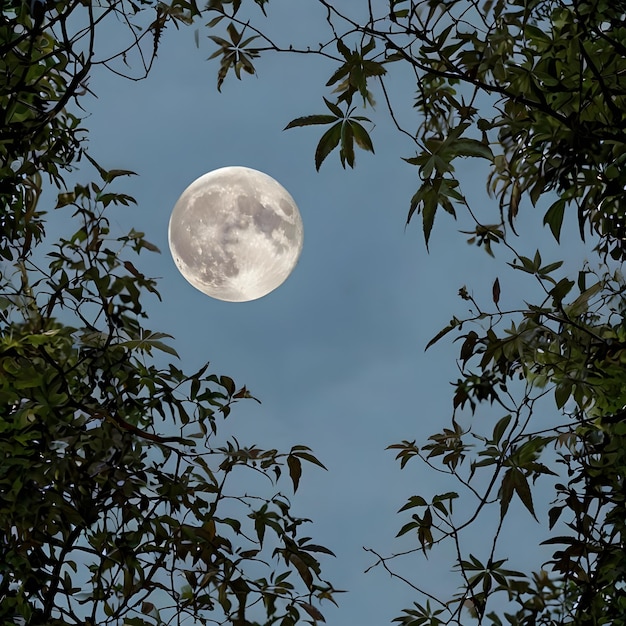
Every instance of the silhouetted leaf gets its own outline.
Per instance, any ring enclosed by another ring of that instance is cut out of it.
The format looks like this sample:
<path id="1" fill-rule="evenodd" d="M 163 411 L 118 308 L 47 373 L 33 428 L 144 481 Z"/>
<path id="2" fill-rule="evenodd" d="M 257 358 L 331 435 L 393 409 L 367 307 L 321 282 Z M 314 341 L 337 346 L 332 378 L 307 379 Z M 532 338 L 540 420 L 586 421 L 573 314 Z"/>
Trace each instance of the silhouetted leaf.
<path id="1" fill-rule="evenodd" d="M 300 479 L 302 472 L 301 462 L 298 457 L 290 454 L 287 458 L 289 473 L 293 483 L 294 492 L 296 492 L 298 488 Z"/>
<path id="2" fill-rule="evenodd" d="M 319 170 L 323 162 L 326 158 L 340 143 L 343 123 L 339 122 L 334 125 L 324 133 L 319 142 L 315 154 L 315 165 L 317 170 Z"/>
<path id="3" fill-rule="evenodd" d="M 460 321 L 453 317 L 453 320 L 445 327 L 436 334 L 426 345 L 425 350 L 427 350 L 454 329 L 462 327 Z"/>
<path id="4" fill-rule="evenodd" d="M 544 225 L 549 225 L 551 231 L 557 242 L 560 240 L 560 234 L 564 216 L 565 206 L 565 199 L 558 199 L 550 206 L 543 219 Z"/>
<path id="5" fill-rule="evenodd" d="M 313 619 L 318 621 L 325 622 L 324 616 L 322 614 L 317 608 L 310 604 L 301 601 L 300 605 Z"/>
<path id="6" fill-rule="evenodd" d="M 406 504 L 401 507 L 398 512 L 401 512 L 413 508 L 418 507 L 427 506 L 427 502 L 423 497 L 419 496 L 413 496 L 409 498 Z"/>
<path id="7" fill-rule="evenodd" d="M 515 491 L 525 506 L 535 519 L 538 521 L 535 514 L 531 492 L 526 478 L 522 472 L 516 469 L 513 469 L 512 478 L 513 484 Z"/>
<path id="8" fill-rule="evenodd" d="M 498 278 L 496 278 L 493 284 L 492 289 L 492 297 L 494 304 L 498 305 L 500 298 L 501 291 L 500 287 L 500 283 Z"/>
<path id="9" fill-rule="evenodd" d="M 373 145 L 371 139 L 369 135 L 363 126 L 357 122 L 353 121 L 352 120 L 351 124 L 354 136 L 354 139 L 360 148 L 374 153 Z"/>
<path id="10" fill-rule="evenodd" d="M 335 122 L 337 118 L 333 116 L 329 115 L 311 115 L 297 118 L 291 121 L 284 129 L 285 130 L 296 127 L 314 125 L 327 124 Z"/>

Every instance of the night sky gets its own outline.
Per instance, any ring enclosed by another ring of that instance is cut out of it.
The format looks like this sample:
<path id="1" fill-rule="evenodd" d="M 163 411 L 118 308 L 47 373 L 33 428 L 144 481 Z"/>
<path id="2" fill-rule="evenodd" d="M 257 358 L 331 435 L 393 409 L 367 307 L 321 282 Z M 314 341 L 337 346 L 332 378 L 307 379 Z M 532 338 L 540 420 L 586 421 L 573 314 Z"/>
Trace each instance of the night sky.
<path id="1" fill-rule="evenodd" d="M 394 129 L 380 97 L 370 125 L 376 155 L 356 151 L 357 169 L 342 170 L 337 153 L 332 153 L 317 174 L 313 154 L 323 128 L 282 130 L 294 117 L 325 112 L 322 96 L 330 97 L 324 85 L 336 67 L 318 58 L 268 54 L 257 61 L 257 76 L 245 76 L 241 83 L 229 74 L 220 95 L 216 88 L 217 61 L 206 61 L 215 48 L 201 29 L 198 49 L 192 27 L 166 34 L 151 77 L 141 82 L 127 81 L 99 68 L 88 85 L 98 97 L 85 99 L 90 154 L 105 167 L 135 170 L 140 176 L 119 182 L 118 188 L 136 197 L 139 206 L 112 212 L 113 228 L 142 230 L 163 254 L 142 256 L 135 265 L 156 278 L 163 301 L 149 300 L 147 328 L 172 334 L 183 368 L 190 373 L 208 360 L 216 373 L 230 375 L 263 402 L 238 404 L 223 429 L 243 443 L 287 450 L 294 444 L 308 444 L 328 469 L 306 468 L 293 508 L 296 514 L 314 519 L 306 534 L 335 551 L 337 559 L 323 559 L 325 577 L 349 593 L 340 596 L 340 608 L 325 606 L 326 622 L 339 626 L 386 624 L 417 597 L 409 588 L 379 569 L 363 574 L 374 558 L 363 546 L 386 554 L 416 546 L 416 540 L 393 540 L 406 518 L 396 513 L 410 495 L 431 496 L 452 487 L 417 461 L 402 471 L 387 446 L 404 439 L 422 441 L 450 423 L 458 346 L 449 338 L 425 353 L 425 344 L 455 315 L 462 316 L 468 308 L 456 293 L 463 284 L 488 305 L 494 277 L 500 276 L 503 304 L 520 302 L 516 275 L 505 267 L 506 255 L 496 260 L 468 244 L 460 232 L 470 222 L 438 214 L 427 252 L 418 216 L 405 228 L 409 201 L 418 186 L 417 170 L 400 159 L 416 154 L 409 140 Z M 295 271 L 279 289 L 259 300 L 247 303 L 226 303 L 209 298 L 192 287 L 177 271 L 168 250 L 167 231 L 170 213 L 182 191 L 201 174 L 226 165 L 241 165 L 261 170 L 278 180 L 297 201 L 304 223 L 304 248 Z M 326 40 L 324 16 L 315 2 L 288 11 L 286 2 L 271 1 L 268 29 L 283 41 Z M 453 595 L 457 583 L 446 573 L 451 567 L 452 551 L 444 548 L 426 561 L 418 553 L 397 567 L 434 594 Z M 485 192 L 486 170 L 476 163 L 459 160 L 457 168 L 470 201 L 487 223 L 497 221 L 497 204 Z M 541 529 L 522 509 L 510 528 L 516 540 L 510 552 L 512 569 L 538 567 L 542 559 L 529 549 Z M 541 212 L 530 212 L 527 226 L 521 225 L 523 248 L 530 254 L 541 243 L 551 246 L 549 233 L 541 228 Z M 398 113 L 416 129 L 412 84 L 390 76 L 390 85 L 398 100 Z M 477 554 L 488 537 L 488 522 L 468 535 Z M 580 249 L 573 245 L 567 255 L 580 262 Z M 114 30 L 110 44 L 114 49 L 123 30 Z"/>

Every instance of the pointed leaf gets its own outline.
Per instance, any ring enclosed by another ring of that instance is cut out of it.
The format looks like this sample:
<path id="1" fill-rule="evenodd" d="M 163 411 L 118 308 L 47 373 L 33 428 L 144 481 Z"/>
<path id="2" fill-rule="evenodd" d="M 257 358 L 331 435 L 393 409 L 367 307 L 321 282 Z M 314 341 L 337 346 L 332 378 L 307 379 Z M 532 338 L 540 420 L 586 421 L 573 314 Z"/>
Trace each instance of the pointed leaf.
<path id="1" fill-rule="evenodd" d="M 368 54 L 374 50 L 376 45 L 376 40 L 372 37 L 370 37 L 370 39 L 368 43 L 363 47 L 361 51 L 361 55 L 364 56 Z"/>
<path id="2" fill-rule="evenodd" d="M 345 167 L 346 162 L 350 167 L 354 167 L 355 156 L 354 151 L 353 131 L 350 122 L 347 121 L 342 124 L 341 133 L 341 149 L 342 163 Z"/>
<path id="3" fill-rule="evenodd" d="M 499 302 L 501 291 L 499 280 L 500 279 L 496 278 L 493 284 L 492 289 L 492 295 L 494 304 L 497 306 Z"/>
<path id="4" fill-rule="evenodd" d="M 413 196 L 410 203 L 410 208 L 407 216 L 406 225 L 410 223 L 413 215 L 417 209 L 421 201 L 424 194 L 424 186 L 422 186 Z"/>
<path id="5" fill-rule="evenodd" d="M 287 458 L 287 462 L 291 479 L 293 484 L 294 489 L 294 493 L 297 491 L 302 472 L 302 468 L 300 459 L 293 455 L 289 455 Z"/>
<path id="6" fill-rule="evenodd" d="M 401 507 L 398 511 L 399 512 L 405 511 L 416 507 L 427 506 L 427 502 L 423 497 L 419 496 L 411 496 L 408 500 L 406 504 Z"/>
<path id="7" fill-rule="evenodd" d="M 351 53 L 349 49 L 343 42 L 340 37 L 336 43 L 338 51 L 346 58 L 350 57 Z"/>
<path id="8" fill-rule="evenodd" d="M 548 514 L 549 516 L 549 529 L 552 530 L 552 529 L 560 517 L 563 511 L 564 506 L 555 506 L 550 509 Z"/>
<path id="9" fill-rule="evenodd" d="M 559 242 L 560 234 L 564 216 L 565 204 L 565 199 L 559 199 L 550 206 L 543 219 L 543 225 L 549 225 L 551 231 L 556 241 Z"/>
<path id="10" fill-rule="evenodd" d="M 494 428 L 492 438 L 496 445 L 500 442 L 512 418 L 511 414 L 506 415 L 498 421 Z"/>
<path id="11" fill-rule="evenodd" d="M 309 552 L 317 552 L 327 554 L 334 557 L 336 556 L 331 550 L 323 546 L 315 544 L 307 544 L 302 546 L 301 545 L 301 549 Z"/>
<path id="12" fill-rule="evenodd" d="M 489 160 L 493 160 L 493 154 L 491 150 L 488 146 L 477 140 L 463 138 L 465 139 L 455 140 L 452 145 L 457 156 L 481 157 Z"/>
<path id="13" fill-rule="evenodd" d="M 360 148 L 374 153 L 373 145 L 370 137 L 368 133 L 362 125 L 357 122 L 351 121 L 352 128 L 354 136 L 354 139 Z"/>
<path id="14" fill-rule="evenodd" d="M 515 491 L 534 518 L 538 521 L 534 511 L 532 496 L 527 479 L 521 471 L 515 469 L 513 476 Z"/>
<path id="15" fill-rule="evenodd" d="M 446 335 L 452 330 L 460 326 L 460 322 L 454 317 L 453 320 L 445 327 L 436 334 L 427 344 L 425 348 L 425 351 L 429 349 L 433 345 Z"/>
<path id="16" fill-rule="evenodd" d="M 326 86 L 331 86 L 343 78 L 349 73 L 350 69 L 348 64 L 344 64 L 337 70 L 333 74 L 329 80 L 327 81 Z"/>
<path id="17" fill-rule="evenodd" d="M 314 455 L 310 453 L 309 449 L 302 446 L 294 446 L 291 451 L 291 454 L 297 457 L 313 464 L 327 471 L 327 469 Z"/>
<path id="18" fill-rule="evenodd" d="M 125 176 L 134 176 L 138 175 L 134 172 L 129 170 L 116 169 L 109 170 L 102 176 L 106 182 L 110 182 L 118 177 Z"/>
<path id="19" fill-rule="evenodd" d="M 313 578 L 311 573 L 308 567 L 300 557 L 292 553 L 288 553 L 287 557 L 289 561 L 293 564 L 308 588 L 312 590 L 313 582 Z"/>
<path id="20" fill-rule="evenodd" d="M 397 533 L 396 537 L 398 537 L 402 536 L 408 532 L 417 528 L 419 528 L 419 524 L 415 521 L 412 521 L 407 523 L 400 529 L 401 530 Z"/>
<path id="21" fill-rule="evenodd" d="M 438 204 L 436 192 L 431 188 L 425 196 L 423 202 L 422 216 L 423 224 L 423 230 L 427 249 L 428 247 L 429 240 L 433 225 Z"/>
<path id="22" fill-rule="evenodd" d="M 323 98 L 326 105 L 333 114 L 338 118 L 344 119 L 345 115 L 344 114 L 338 106 L 325 98 Z"/>
<path id="23" fill-rule="evenodd" d="M 323 615 L 317 608 L 310 604 L 305 602 L 301 602 L 300 605 L 314 620 L 318 621 L 325 622 L 325 619 Z"/>
<path id="24" fill-rule="evenodd" d="M 296 127 L 308 126 L 312 125 L 327 124 L 335 122 L 337 119 L 336 117 L 329 115 L 311 115 L 297 118 L 291 121 L 284 129 L 285 130 Z"/>
<path id="25" fill-rule="evenodd" d="M 325 132 L 318 144 L 315 154 L 315 162 L 316 168 L 319 172 L 321 165 L 326 158 L 338 145 L 341 139 L 342 122 L 338 122 Z"/>
<path id="26" fill-rule="evenodd" d="M 227 30 L 231 38 L 232 44 L 238 45 L 241 39 L 243 32 L 239 33 L 236 28 L 233 22 L 232 22 L 227 26 Z"/>
<path id="27" fill-rule="evenodd" d="M 500 506 L 501 510 L 500 514 L 502 519 L 504 518 L 507 512 L 514 490 L 513 468 L 509 468 L 506 472 L 503 478 L 498 495 L 500 502 Z"/>
<path id="28" fill-rule="evenodd" d="M 236 386 L 234 380 L 228 376 L 222 375 L 219 380 L 219 384 L 228 392 L 228 394 L 232 396 L 236 390 Z"/>

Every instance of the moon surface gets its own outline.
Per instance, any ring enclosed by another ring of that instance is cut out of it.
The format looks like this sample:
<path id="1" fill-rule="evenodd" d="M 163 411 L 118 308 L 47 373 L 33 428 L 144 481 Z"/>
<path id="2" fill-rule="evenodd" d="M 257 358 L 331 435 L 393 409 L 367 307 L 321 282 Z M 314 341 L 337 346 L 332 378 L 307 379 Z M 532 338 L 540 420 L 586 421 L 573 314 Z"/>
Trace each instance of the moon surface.
<path id="1" fill-rule="evenodd" d="M 303 225 L 297 205 L 291 195 L 275 179 L 257 170 L 238 166 L 229 166 L 212 171 L 195 180 L 182 194 L 175 205 L 170 219 L 168 236 L 170 250 L 176 266 L 187 281 L 200 291 L 216 299 L 233 302 L 251 301 L 263 297 L 281 285 L 288 277 L 296 265 L 303 246 Z"/>

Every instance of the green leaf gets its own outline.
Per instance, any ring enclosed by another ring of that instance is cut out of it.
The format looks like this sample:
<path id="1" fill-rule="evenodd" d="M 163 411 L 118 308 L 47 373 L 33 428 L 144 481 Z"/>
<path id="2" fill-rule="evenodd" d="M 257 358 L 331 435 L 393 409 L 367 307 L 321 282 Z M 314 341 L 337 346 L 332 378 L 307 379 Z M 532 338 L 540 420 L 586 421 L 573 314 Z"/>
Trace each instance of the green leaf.
<path id="1" fill-rule="evenodd" d="M 434 222 L 436 211 L 438 207 L 437 193 L 431 188 L 425 195 L 423 201 L 422 214 L 423 226 L 423 230 L 426 246 L 428 247 L 430 236 Z"/>
<path id="2" fill-rule="evenodd" d="M 548 513 L 549 521 L 549 529 L 552 530 L 552 529 L 560 517 L 565 507 L 563 506 L 555 506 L 550 509 Z"/>
<path id="3" fill-rule="evenodd" d="M 237 30 L 233 22 L 228 24 L 227 29 L 229 35 L 233 44 L 237 45 L 240 41 L 243 33 L 243 28 L 241 32 L 237 31 Z"/>
<path id="4" fill-rule="evenodd" d="M 234 381 L 231 377 L 225 375 L 221 375 L 219 379 L 219 383 L 227 392 L 231 396 L 235 394 L 236 390 L 236 385 Z"/>
<path id="5" fill-rule="evenodd" d="M 463 139 L 455 139 L 452 144 L 455 154 L 459 156 L 478 157 L 493 161 L 493 154 L 488 145 L 486 145 L 480 141 L 472 139 L 465 138 Z"/>
<path id="6" fill-rule="evenodd" d="M 335 557 L 336 555 L 329 549 L 323 546 L 317 544 L 313 544 L 305 543 L 307 544 L 301 545 L 301 549 L 309 552 L 313 552 L 326 554 Z"/>
<path id="7" fill-rule="evenodd" d="M 543 219 L 543 224 L 549 226 L 552 233 L 557 242 L 559 242 L 561 229 L 564 217 L 565 203 L 565 199 L 559 199 L 553 203 L 547 211 Z"/>
<path id="8" fill-rule="evenodd" d="M 76 194 L 73 192 L 67 192 L 63 193 L 59 193 L 57 197 L 57 203 L 55 207 L 57 209 L 70 204 L 76 200 Z"/>
<path id="9" fill-rule="evenodd" d="M 326 86 L 331 86 L 349 74 L 350 68 L 348 64 L 343 64 L 340 68 L 336 70 L 328 81 L 327 80 Z"/>
<path id="10" fill-rule="evenodd" d="M 494 428 L 492 436 L 493 442 L 497 445 L 501 440 L 512 418 L 512 417 L 509 413 L 499 420 Z"/>
<path id="11" fill-rule="evenodd" d="M 150 352 L 154 348 L 169 354 L 178 358 L 180 358 L 175 349 L 159 340 L 165 338 L 172 339 L 173 337 L 169 334 L 158 332 L 153 332 L 142 329 L 140 332 L 141 335 L 139 339 L 136 339 L 120 342 L 117 345 L 142 351 Z"/>
<path id="12" fill-rule="evenodd" d="M 313 584 L 313 578 L 311 572 L 309 568 L 306 564 L 298 555 L 291 553 L 287 553 L 287 557 L 289 561 L 295 566 L 300 576 L 308 588 L 312 590 Z"/>
<path id="13" fill-rule="evenodd" d="M 598 281 L 579 295 L 567 308 L 568 314 L 577 316 L 588 310 L 590 300 L 601 291 L 604 285 L 603 281 Z M 571 287 L 575 284 L 571 281 Z"/>
<path id="14" fill-rule="evenodd" d="M 446 492 L 446 493 L 435 495 L 432 501 L 433 503 L 448 500 L 453 500 L 458 498 L 459 496 L 457 492 Z"/>
<path id="15" fill-rule="evenodd" d="M 336 118 L 343 119 L 345 116 L 344 112 L 334 103 L 325 98 L 323 98 L 324 101 L 328 109 L 334 114 Z"/>
<path id="16" fill-rule="evenodd" d="M 313 454 L 311 454 L 310 448 L 301 445 L 297 445 L 292 447 L 290 454 L 313 464 L 325 470 L 327 470 L 323 463 L 318 460 Z"/>
<path id="17" fill-rule="evenodd" d="M 283 130 L 286 130 L 291 128 L 298 127 L 314 125 L 327 124 L 335 122 L 337 119 L 336 117 L 329 115 L 311 115 L 297 118 L 291 121 Z"/>
<path id="18" fill-rule="evenodd" d="M 457 318 L 453 318 L 450 323 L 436 334 L 427 344 L 425 348 L 425 352 L 427 350 L 450 332 L 456 328 L 461 328 L 461 323 Z"/>
<path id="19" fill-rule="evenodd" d="M 563 278 L 551 289 L 549 293 L 553 297 L 555 301 L 559 306 L 565 297 L 571 290 L 575 283 L 567 278 Z"/>
<path id="20" fill-rule="evenodd" d="M 511 468 L 513 472 L 513 482 L 515 491 L 525 506 L 535 519 L 538 522 L 534 509 L 532 496 L 528 482 L 523 473 L 515 468 Z"/>
<path id="21" fill-rule="evenodd" d="M 207 23 L 207 28 L 211 29 L 217 25 L 221 21 L 225 18 L 225 15 L 220 15 L 212 19 Z"/>
<path id="22" fill-rule="evenodd" d="M 421 525 L 415 521 L 414 521 L 404 524 L 396 536 L 397 538 L 402 536 L 411 531 L 417 529 Z"/>
<path id="23" fill-rule="evenodd" d="M 102 176 L 106 182 L 110 182 L 119 177 L 126 176 L 134 176 L 138 175 L 134 172 L 129 170 L 116 169 L 112 169 L 114 170 L 109 170 Z"/>
<path id="24" fill-rule="evenodd" d="M 310 604 L 305 602 L 300 602 L 299 606 L 301 606 L 313 619 L 318 621 L 325 622 L 324 616 L 317 608 Z"/>
<path id="25" fill-rule="evenodd" d="M 360 148 L 370 152 L 374 153 L 374 148 L 370 137 L 368 133 L 362 125 L 354 121 L 350 121 L 353 131 L 354 139 Z"/>
<path id="26" fill-rule="evenodd" d="M 571 395 L 572 389 L 572 383 L 568 382 L 564 382 L 559 384 L 555 388 L 555 399 L 557 408 L 562 409 Z"/>
<path id="27" fill-rule="evenodd" d="M 302 472 L 302 468 L 300 459 L 296 455 L 290 454 L 287 458 L 287 462 L 291 479 L 293 484 L 294 493 L 297 491 Z"/>
<path id="28" fill-rule="evenodd" d="M 513 474 L 515 470 L 514 468 L 509 468 L 505 473 L 502 480 L 498 495 L 500 502 L 500 515 L 501 519 L 504 519 L 509 507 L 515 488 Z"/>
<path id="29" fill-rule="evenodd" d="M 493 284 L 492 289 L 492 298 L 495 305 L 497 306 L 499 302 L 500 298 L 501 290 L 499 280 L 500 279 L 496 278 Z"/>
<path id="30" fill-rule="evenodd" d="M 255 529 L 260 546 L 263 546 L 264 539 L 266 527 L 266 515 L 267 505 L 264 505 L 260 510 L 250 515 L 254 518 L 254 523 Z"/>
<path id="31" fill-rule="evenodd" d="M 315 154 L 315 162 L 316 170 L 319 170 L 323 162 L 326 158 L 339 144 L 341 139 L 343 122 L 338 122 L 325 132 L 319 142 Z"/>
<path id="32" fill-rule="evenodd" d="M 270 0 L 254 0 L 256 4 L 260 7 L 264 15 L 267 16 L 265 5 Z"/>
<path id="33" fill-rule="evenodd" d="M 366 45 L 362 48 L 361 52 L 362 56 L 364 56 L 368 54 L 374 50 L 376 46 L 376 41 L 374 37 L 370 37 L 370 39 Z"/>
<path id="34" fill-rule="evenodd" d="M 351 55 L 351 53 L 349 49 L 342 40 L 341 38 L 338 38 L 336 43 L 337 49 L 345 58 L 349 58 Z"/>
<path id="35" fill-rule="evenodd" d="M 346 162 L 350 167 L 354 167 L 354 162 L 355 160 L 353 134 L 352 127 L 349 121 L 345 121 L 342 125 L 341 132 L 341 148 L 340 152 L 342 163 L 345 167 Z"/>
<path id="36" fill-rule="evenodd" d="M 417 507 L 427 506 L 427 502 L 423 497 L 419 496 L 413 496 L 408 499 L 407 503 L 400 508 L 398 512 L 406 511 L 406 510 Z"/>

